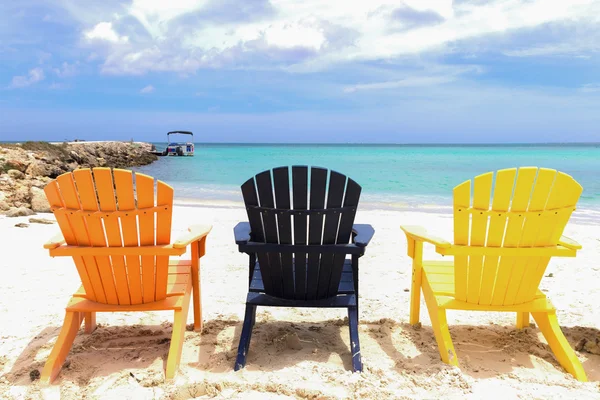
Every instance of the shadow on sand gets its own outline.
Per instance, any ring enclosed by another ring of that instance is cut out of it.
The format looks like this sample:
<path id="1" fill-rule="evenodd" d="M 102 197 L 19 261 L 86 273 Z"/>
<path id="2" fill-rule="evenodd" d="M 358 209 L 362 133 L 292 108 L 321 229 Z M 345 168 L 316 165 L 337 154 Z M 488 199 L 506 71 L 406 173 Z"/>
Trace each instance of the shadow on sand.
<path id="1" fill-rule="evenodd" d="M 492 324 L 484 326 L 450 325 L 450 333 L 458 355 L 461 372 L 474 378 L 491 378 L 510 374 L 517 368 L 539 368 L 544 361 L 562 373 L 567 374 L 557 361 L 539 330 L 533 326 L 519 331 L 513 327 Z M 433 361 L 445 365 L 441 360 L 433 332 L 431 326 L 414 327 L 407 323 L 398 323 L 388 319 L 390 327 L 388 329 L 389 334 L 382 334 L 378 331 L 369 330 L 369 334 L 376 340 L 389 357 L 396 361 L 396 369 L 401 370 L 418 371 Z M 561 327 L 571 346 L 578 350 L 577 354 L 586 372 L 589 381 L 600 381 L 600 347 L 596 344 L 596 340 L 600 342 L 600 329 L 577 326 L 575 327 Z M 421 354 L 416 357 L 407 359 L 398 349 L 398 342 L 410 341 Z M 594 345 L 587 345 L 595 354 L 580 348 L 583 337 Z"/>
<path id="2" fill-rule="evenodd" d="M 56 382 L 71 381 L 84 386 L 93 378 L 107 376 L 120 372 L 144 384 L 157 385 L 163 381 L 165 365 L 170 342 L 171 324 L 166 322 L 160 325 L 106 326 L 101 325 L 90 335 L 79 332 L 67 361 Z M 258 314 L 246 366 L 249 371 L 275 371 L 307 361 L 326 364 L 337 356 L 345 371 L 352 370 L 347 319 L 333 319 L 314 322 L 294 322 L 264 319 Z M 457 352 L 462 373 L 475 378 L 491 378 L 509 374 L 517 368 L 553 368 L 565 374 L 537 329 L 532 327 L 520 331 L 508 326 L 489 325 L 483 326 L 452 325 L 450 330 Z M 418 328 L 389 319 L 378 321 L 361 321 L 360 330 L 363 357 L 375 365 L 376 358 L 364 352 L 365 348 L 376 344 L 394 363 L 396 372 L 429 375 L 435 370 L 453 369 L 441 362 L 431 326 Z M 181 365 L 213 373 L 227 373 L 233 370 L 242 323 L 239 319 L 216 319 L 205 322 L 202 334 L 187 331 Z M 9 372 L 2 376 L 12 385 L 31 386 L 30 371 L 41 370 L 59 332 L 60 327 L 45 327 L 24 349 Z M 583 338 L 597 347 L 596 340 L 600 341 L 600 330 L 586 327 L 562 327 L 563 331 L 574 348 Z M 592 354 L 585 350 L 578 353 L 590 381 L 600 381 L 600 355 Z M 407 345 L 416 348 L 418 355 L 409 358 L 399 350 Z M 197 358 L 186 356 L 186 348 L 194 347 Z M 366 347 L 367 338 L 375 340 Z M 544 362 L 551 364 L 543 367 Z"/>
<path id="3" fill-rule="evenodd" d="M 162 358 L 163 362 L 158 364 L 164 369 L 169 348 L 171 332 L 171 323 L 164 323 L 160 325 L 104 326 L 98 323 L 98 327 L 92 334 L 84 334 L 81 328 L 78 334 L 73 346 L 57 380 L 66 380 L 75 381 L 80 385 L 85 385 L 93 377 L 110 375 L 123 369 L 133 368 L 140 369 L 147 368 L 156 363 L 157 359 Z M 13 365 L 12 369 L 4 375 L 11 385 L 27 385 L 33 383 L 30 374 L 36 370 L 40 373 L 60 331 L 60 327 L 46 327 L 28 343 Z"/>

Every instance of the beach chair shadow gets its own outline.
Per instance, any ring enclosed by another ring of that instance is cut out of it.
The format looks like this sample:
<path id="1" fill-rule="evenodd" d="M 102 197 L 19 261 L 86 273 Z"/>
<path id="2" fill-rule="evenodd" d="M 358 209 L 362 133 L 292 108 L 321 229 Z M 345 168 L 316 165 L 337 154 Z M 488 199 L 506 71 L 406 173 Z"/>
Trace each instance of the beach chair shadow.
<path id="1" fill-rule="evenodd" d="M 334 355 L 339 356 L 344 369 L 352 369 L 352 359 L 349 345 L 344 341 L 345 327 L 349 323 L 344 319 L 337 319 L 309 322 L 298 322 L 274 321 L 270 319 L 262 321 L 260 315 L 253 328 L 253 346 L 255 350 L 251 347 L 247 354 L 247 359 L 250 364 L 247 369 L 251 371 L 256 370 L 264 372 L 275 371 L 305 362 L 325 363 Z M 214 325 L 216 329 L 203 329 L 202 344 L 198 362 L 187 364 L 200 370 L 213 373 L 228 373 L 231 369 L 231 362 L 236 358 L 243 325 L 243 321 L 207 321 L 204 327 Z M 233 327 L 234 331 L 232 336 L 226 339 L 218 338 L 223 332 Z M 223 350 L 217 351 L 217 346 Z"/>
<path id="2" fill-rule="evenodd" d="M 450 334 L 461 358 L 461 372 L 478 379 L 494 378 L 514 372 L 518 368 L 535 368 L 541 358 L 558 371 L 564 370 L 553 354 L 550 346 L 539 340 L 540 331 L 534 324 L 521 330 L 510 326 L 491 324 L 486 326 L 454 325 L 449 327 Z M 413 325 L 387 318 L 375 321 L 360 321 L 363 326 L 369 326 L 366 330 L 379 346 L 395 364 L 394 368 L 401 373 L 405 372 L 429 375 L 439 357 L 434 331 L 430 326 Z M 600 329 L 576 326 L 574 327 L 561 327 L 570 345 L 578 351 L 589 381 L 600 381 Z M 408 356 L 400 351 L 402 347 L 406 353 L 407 346 L 414 346 L 419 353 L 415 356 Z M 532 359 L 537 359 L 535 365 Z"/>
<path id="3" fill-rule="evenodd" d="M 585 355 L 585 359 L 582 363 L 586 372 L 589 381 L 600 382 L 600 329 L 592 327 L 573 326 L 575 327 L 562 327 L 562 330 L 571 344 L 580 354 Z"/>
<path id="4" fill-rule="evenodd" d="M 231 343 L 235 342 L 235 338 L 240 336 L 242 321 L 235 319 L 214 319 L 205 321 L 203 325 L 202 338 L 199 344 L 198 359 L 186 365 L 203 371 L 217 372 L 216 373 L 229 371 L 230 367 L 229 363 L 223 361 L 232 359 L 232 352 L 227 350 L 218 352 L 217 348 L 224 347 L 231 350 Z M 232 327 L 235 329 L 232 335 L 233 340 L 229 340 L 221 338 L 219 336 L 228 331 Z"/>
<path id="5" fill-rule="evenodd" d="M 540 329 L 533 325 L 519 330 L 509 326 L 493 325 L 485 326 L 453 325 L 449 330 L 458 351 L 461 355 L 461 372 L 476 378 L 492 378 L 513 372 L 515 368 L 536 368 L 533 358 L 541 359 L 555 367 L 559 372 L 564 369 L 554 355 L 551 347 L 539 340 Z M 579 357 L 586 359 L 582 363 L 589 381 L 600 381 L 600 349 L 595 341 L 600 341 L 600 329 L 585 327 L 560 327 L 571 347 L 577 349 Z M 418 330 L 407 323 L 405 328 L 421 352 L 428 353 L 432 358 L 437 355 L 434 331 L 431 327 L 424 326 Z M 595 354 L 579 348 L 583 338 L 590 342 L 595 342 L 589 347 Z"/>
<path id="6" fill-rule="evenodd" d="M 199 225 L 191 227 L 189 232 L 171 244 L 173 189 L 162 181 L 155 182 L 152 177 L 125 170 L 100 168 L 76 170 L 72 173 L 65 173 L 49 183 L 44 190 L 62 233 L 44 245 L 52 256 L 72 256 L 83 286 L 69 300 L 63 326 L 41 375 L 42 382 L 50 383 L 57 377 L 77 336 L 81 324 L 85 320 L 85 333 L 92 333 L 96 327 L 96 312 L 174 311 L 174 320 L 165 375 L 167 379 L 173 378 L 178 368 L 184 336 L 189 305 L 193 294 L 194 314 L 194 329 L 201 331 L 201 312 L 199 278 L 199 259 L 205 254 L 205 240 L 212 227 Z M 182 256 L 188 246 L 191 250 L 191 260 L 170 260 L 170 256 Z"/>
<path id="7" fill-rule="evenodd" d="M 490 378 L 511 373 L 516 368 L 535 368 L 530 356 L 537 356 L 545 359 L 560 369 L 559 365 L 538 339 L 536 333 L 532 330 L 518 330 L 496 325 L 477 326 L 461 325 L 452 325 L 449 331 L 461 355 L 461 373 L 477 378 Z M 416 327 L 403 322 L 402 329 L 421 353 L 421 357 L 427 360 L 426 364 L 439 359 L 439 353 L 437 348 L 434 328 L 427 326 Z M 414 363 L 410 359 L 409 364 Z"/>
<path id="8" fill-rule="evenodd" d="M 134 380 L 151 375 L 158 381 L 163 381 L 163 372 L 166 367 L 172 332 L 172 324 L 166 323 L 159 325 L 106 326 L 98 325 L 95 331 L 86 335 L 83 328 L 78 334 L 63 366 L 60 377 L 62 381 L 77 381 L 80 385 L 85 384 L 93 378 L 111 375 L 125 369 L 135 369 L 131 373 Z M 16 360 L 12 368 L 4 377 L 13 385 L 27 386 L 36 381 L 31 378 L 40 377 L 35 373 L 43 370 L 44 361 L 36 361 L 38 354 L 52 347 L 51 342 L 60 331 L 60 327 L 46 327 L 30 341 Z M 160 368 L 155 370 L 148 367 L 156 363 L 156 359 L 161 359 Z"/>
<path id="9" fill-rule="evenodd" d="M 241 188 L 249 223 L 239 223 L 234 230 L 235 238 L 239 251 L 249 255 L 249 290 L 246 301 L 246 310 L 234 369 L 239 370 L 245 366 L 256 317 L 257 307 L 296 307 L 345 308 L 348 312 L 348 323 L 350 332 L 352 367 L 354 371 L 362 371 L 362 366 L 358 333 L 358 271 L 359 261 L 374 232 L 370 225 L 353 225 L 361 189 L 356 182 L 337 172 L 315 167 L 295 166 L 291 168 L 281 167 L 259 173 L 244 183 Z"/>
<path id="10" fill-rule="evenodd" d="M 424 228 L 413 226 L 402 226 L 408 240 L 408 254 L 413 260 L 413 270 L 410 313 L 410 324 L 419 323 L 421 291 L 424 296 L 441 358 L 446 363 L 459 366 L 458 359 L 447 324 L 446 310 L 511 312 L 516 314 L 516 326 L 521 329 L 528 327 L 531 315 L 563 368 L 580 381 L 587 381 L 585 371 L 558 324 L 555 308 L 539 287 L 550 259 L 555 256 L 575 257 L 580 244 L 561 235 L 582 192 L 582 187 L 569 175 L 549 169 L 529 167 L 500 170 L 495 175 L 491 172 L 475 177 L 472 194 L 470 179 L 454 188 L 454 243 L 429 235 Z M 440 255 L 454 256 L 454 261 L 423 261 L 423 243 L 432 243 Z"/>
<path id="11" fill-rule="evenodd" d="M 362 323 L 373 326 L 373 328 L 368 329 L 368 333 L 395 364 L 394 369 L 399 372 L 406 372 L 407 370 L 416 371 L 410 369 L 410 366 L 419 365 L 427 365 L 431 358 L 423 348 L 423 344 L 419 345 L 420 340 L 414 333 L 414 328 L 407 324 L 398 322 L 387 318 L 382 320 Z M 419 356 L 410 358 L 400 351 L 394 342 L 394 339 L 401 334 L 407 335 L 413 341 L 422 352 Z"/>

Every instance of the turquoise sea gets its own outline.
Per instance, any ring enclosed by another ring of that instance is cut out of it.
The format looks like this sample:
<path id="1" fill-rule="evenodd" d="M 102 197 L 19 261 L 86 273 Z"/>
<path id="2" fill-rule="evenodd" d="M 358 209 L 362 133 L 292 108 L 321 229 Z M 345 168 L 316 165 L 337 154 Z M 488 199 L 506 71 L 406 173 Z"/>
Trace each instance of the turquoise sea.
<path id="1" fill-rule="evenodd" d="M 451 206 L 452 188 L 463 181 L 488 171 L 519 166 L 537 166 L 558 169 L 571 175 L 582 184 L 584 190 L 580 203 L 580 208 L 600 211 L 600 144 L 580 145 L 442 145 L 438 146 L 420 145 L 315 145 L 296 144 L 292 145 L 269 144 L 196 144 L 195 157 L 163 157 L 158 161 L 137 170 L 165 181 L 175 187 L 178 200 L 217 201 L 222 200 L 241 201 L 240 186 L 246 179 L 263 170 L 284 165 L 307 165 L 324 167 L 336 170 L 351 177 L 363 187 L 362 198 L 363 206 L 402 209 L 410 208 L 443 209 Z M 156 143 L 158 149 L 164 148 L 166 143 Z"/>

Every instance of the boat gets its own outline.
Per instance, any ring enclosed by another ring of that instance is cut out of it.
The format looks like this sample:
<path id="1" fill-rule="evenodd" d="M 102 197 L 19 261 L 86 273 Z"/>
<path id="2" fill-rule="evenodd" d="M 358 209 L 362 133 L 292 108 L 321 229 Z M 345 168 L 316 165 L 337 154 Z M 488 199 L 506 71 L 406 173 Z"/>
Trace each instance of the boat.
<path id="1" fill-rule="evenodd" d="M 193 156 L 194 152 L 193 133 L 190 131 L 172 131 L 167 133 L 168 140 L 168 144 L 165 155 L 170 156 Z M 191 141 L 187 142 L 171 142 L 170 135 L 191 135 L 192 137 Z"/>

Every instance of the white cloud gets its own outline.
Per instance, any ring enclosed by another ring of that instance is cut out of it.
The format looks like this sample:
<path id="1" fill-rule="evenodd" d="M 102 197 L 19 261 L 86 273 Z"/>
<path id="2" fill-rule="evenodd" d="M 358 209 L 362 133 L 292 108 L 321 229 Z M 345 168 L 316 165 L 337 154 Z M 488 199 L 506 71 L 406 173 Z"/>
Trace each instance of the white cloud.
<path id="1" fill-rule="evenodd" d="M 155 89 L 152 85 L 148 85 L 146 86 L 140 90 L 140 93 L 143 94 L 149 94 L 154 92 L 155 90 Z"/>
<path id="2" fill-rule="evenodd" d="M 172 0 L 168 1 L 160 0 L 134 0 L 128 10 L 129 14 L 137 19 L 154 38 L 165 35 L 169 22 L 181 16 L 196 11 L 210 2 L 206 0 Z"/>
<path id="3" fill-rule="evenodd" d="M 45 79 L 44 71 L 40 68 L 34 68 L 29 71 L 28 75 L 24 76 L 14 76 L 9 87 L 14 88 L 21 88 L 29 86 L 41 81 Z"/>
<path id="4" fill-rule="evenodd" d="M 96 40 L 112 42 L 112 43 L 127 42 L 129 37 L 125 36 L 119 36 L 113 28 L 112 22 L 102 22 L 97 24 L 91 29 L 84 33 L 85 37 L 90 40 Z"/>
<path id="5" fill-rule="evenodd" d="M 319 50 L 327 40 L 317 23 L 313 26 L 301 23 L 285 24 L 280 23 L 272 25 L 269 29 L 265 31 L 265 38 L 267 45 L 284 48 L 304 47 Z"/>
<path id="6" fill-rule="evenodd" d="M 549 1 L 545 0 L 499 0 L 473 3 L 464 1 L 454 5 L 453 0 L 371 0 L 367 1 L 323 0 L 254 0 L 255 4 L 263 5 L 242 13 L 237 11 L 246 4 L 229 0 L 134 0 L 130 5 L 124 6 L 118 2 L 111 2 L 91 25 L 89 10 L 69 6 L 68 10 L 90 28 L 84 31 L 84 38 L 93 43 L 102 43 L 109 46 L 99 50 L 94 48 L 104 59 L 103 72 L 115 74 L 141 74 L 151 71 L 193 72 L 200 68 L 286 68 L 298 72 L 314 71 L 336 64 L 354 61 L 385 60 L 407 55 L 446 49 L 457 42 L 489 35 L 539 27 L 551 23 L 594 24 L 599 22 L 600 0 Z M 564 51 L 549 44 L 541 49 L 508 49 L 506 55 L 521 56 L 543 54 Z M 224 2 L 230 7 L 225 18 L 215 11 L 215 5 Z"/>

